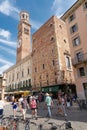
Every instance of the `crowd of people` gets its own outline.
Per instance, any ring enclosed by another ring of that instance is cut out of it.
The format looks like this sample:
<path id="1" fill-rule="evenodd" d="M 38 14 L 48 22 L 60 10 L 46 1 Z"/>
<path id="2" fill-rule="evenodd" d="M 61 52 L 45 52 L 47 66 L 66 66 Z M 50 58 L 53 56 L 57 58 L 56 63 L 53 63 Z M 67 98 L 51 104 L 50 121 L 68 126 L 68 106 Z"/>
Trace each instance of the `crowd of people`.
<path id="1" fill-rule="evenodd" d="M 26 112 L 29 108 L 31 111 L 32 118 L 33 118 L 37 119 L 38 111 L 37 111 L 40 104 L 40 102 L 44 102 L 43 110 L 45 106 L 46 109 L 47 107 L 47 114 L 46 116 L 50 118 L 52 115 L 52 108 L 56 107 L 53 105 L 55 105 L 52 97 L 52 94 L 46 93 L 44 94 L 42 93 L 36 96 L 33 95 L 25 97 L 23 96 L 21 96 L 17 101 L 13 95 L 12 100 L 11 106 L 12 104 L 14 118 L 16 118 L 17 108 L 19 107 L 20 112 L 24 120 L 26 119 Z M 68 108 L 69 109 L 72 104 L 72 101 L 76 102 L 75 101 L 76 99 L 74 95 L 72 98 L 68 95 L 63 93 L 58 93 L 57 104 L 56 104 L 57 106 L 56 113 L 61 114 L 63 116 L 67 116 L 66 108 Z M 3 110 L 4 104 L 3 102 L 0 98 L 0 116 L 3 112 Z"/>

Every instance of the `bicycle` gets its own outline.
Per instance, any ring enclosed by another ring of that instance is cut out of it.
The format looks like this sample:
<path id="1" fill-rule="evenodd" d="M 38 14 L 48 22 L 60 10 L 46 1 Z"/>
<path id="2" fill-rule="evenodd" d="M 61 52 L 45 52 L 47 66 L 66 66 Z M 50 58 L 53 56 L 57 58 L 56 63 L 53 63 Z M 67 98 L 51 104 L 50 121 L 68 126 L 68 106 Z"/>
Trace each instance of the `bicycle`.
<path id="1" fill-rule="evenodd" d="M 15 118 L 10 118 L 9 122 L 9 126 L 10 130 L 19 130 L 19 121 L 18 123 L 19 119 Z"/>
<path id="2" fill-rule="evenodd" d="M 31 121 L 30 123 L 30 118 L 27 118 L 24 120 L 20 118 L 19 117 L 18 122 L 23 124 L 24 130 L 30 130 L 30 125 Z"/>
<path id="3" fill-rule="evenodd" d="M 43 124 L 38 124 L 34 122 L 31 122 L 30 120 L 30 124 L 32 124 L 38 127 L 38 130 L 50 130 L 46 128 L 47 129 L 43 129 L 43 127 L 45 124 L 45 122 L 46 124 L 49 119 L 45 121 L 44 120 Z M 29 128 L 28 130 L 30 130 Z"/>
<path id="4" fill-rule="evenodd" d="M 25 126 L 25 130 L 30 130 L 30 119 L 28 117 L 24 122 Z"/>
<path id="5" fill-rule="evenodd" d="M 0 125 L 6 127 L 8 126 L 9 122 L 8 118 L 10 117 L 2 117 L 0 120 Z"/>
<path id="6" fill-rule="evenodd" d="M 66 120 L 65 121 L 65 122 L 60 125 L 55 123 L 56 122 L 51 122 L 47 123 L 51 125 L 50 130 L 73 130 L 72 125 L 71 127 L 71 122 Z"/>
<path id="7" fill-rule="evenodd" d="M 6 129 L 13 130 L 19 130 L 18 125 L 18 119 L 15 119 L 11 117 L 3 117 L 1 120 L 1 126 L 5 127 L 5 129 L 8 128 Z"/>

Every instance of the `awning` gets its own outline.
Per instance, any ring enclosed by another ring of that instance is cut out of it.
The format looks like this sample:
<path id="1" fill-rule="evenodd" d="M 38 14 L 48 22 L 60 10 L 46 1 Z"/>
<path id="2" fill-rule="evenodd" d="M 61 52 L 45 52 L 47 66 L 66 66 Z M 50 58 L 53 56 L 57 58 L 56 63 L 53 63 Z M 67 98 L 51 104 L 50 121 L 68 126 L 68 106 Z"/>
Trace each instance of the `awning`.
<path id="1" fill-rule="evenodd" d="M 51 87 L 46 87 L 42 88 L 42 92 L 57 92 L 58 91 L 60 86 L 53 86 Z"/>

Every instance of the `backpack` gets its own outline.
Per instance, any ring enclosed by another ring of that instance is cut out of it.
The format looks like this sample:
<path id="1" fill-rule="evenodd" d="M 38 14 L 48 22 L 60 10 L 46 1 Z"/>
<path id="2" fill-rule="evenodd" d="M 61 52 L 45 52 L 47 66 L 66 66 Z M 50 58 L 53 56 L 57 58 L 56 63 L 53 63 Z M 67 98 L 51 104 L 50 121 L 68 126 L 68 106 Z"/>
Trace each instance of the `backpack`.
<path id="1" fill-rule="evenodd" d="M 26 109 L 27 105 L 26 101 L 22 101 L 21 104 L 22 108 L 25 109 Z"/>

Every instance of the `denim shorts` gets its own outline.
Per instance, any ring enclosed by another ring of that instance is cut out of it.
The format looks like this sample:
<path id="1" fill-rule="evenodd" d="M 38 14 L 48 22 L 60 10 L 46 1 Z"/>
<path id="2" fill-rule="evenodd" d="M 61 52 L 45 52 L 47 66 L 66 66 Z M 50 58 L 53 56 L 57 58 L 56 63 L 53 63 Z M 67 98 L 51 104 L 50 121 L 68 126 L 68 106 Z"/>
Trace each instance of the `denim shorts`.
<path id="1" fill-rule="evenodd" d="M 0 109 L 0 115 L 3 115 L 3 109 Z"/>

